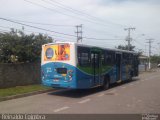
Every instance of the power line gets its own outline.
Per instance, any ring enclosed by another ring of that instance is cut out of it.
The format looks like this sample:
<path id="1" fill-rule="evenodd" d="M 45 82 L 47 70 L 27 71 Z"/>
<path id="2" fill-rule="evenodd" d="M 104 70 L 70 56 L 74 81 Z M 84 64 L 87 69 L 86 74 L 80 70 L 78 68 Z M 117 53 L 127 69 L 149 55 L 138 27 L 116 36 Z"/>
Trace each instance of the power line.
<path id="1" fill-rule="evenodd" d="M 107 20 L 103 20 L 91 15 L 86 13 L 86 11 L 84 12 L 81 11 L 68 6 L 56 1 L 50 0 L 52 3 L 55 3 L 61 6 L 61 8 L 68 10 L 72 12 L 77 13 L 86 17 L 91 18 L 89 19 L 94 19 L 94 20 L 102 22 L 106 24 L 106 21 L 110 23 L 109 24 L 117 25 L 123 27 L 125 26 L 123 25 L 111 22 Z M 44 1 L 45 0 L 43 0 L 43 1 Z"/>
<path id="2" fill-rule="evenodd" d="M 111 40 L 115 40 L 113 41 L 117 40 L 119 41 L 120 40 L 124 40 L 122 39 L 98 39 L 94 38 L 90 38 L 85 40 L 92 40 L 93 39 L 99 41 Z M 49 34 L 47 33 L 37 32 L 29 30 L 25 30 L 25 31 L 33 33 L 44 34 Z M 71 39 L 69 38 L 73 36 L 66 36 L 64 37 L 64 35 L 63 38 Z M 62 37 L 62 36 L 54 35 L 50 35 L 49 33 L 50 36 L 57 37 Z M 8 28 L 11 29 L 11 27 L 7 27 L 1 26 L 0 27 L 4 28 Z M 18 30 L 22 30 L 18 28 L 19 29 L 15 28 L 12 27 L 12 28 Z M 10 32 L 9 30 L 8 32 Z"/>
<path id="3" fill-rule="evenodd" d="M 24 30 L 28 32 L 41 34 L 46 35 L 50 37 L 54 37 L 52 38 L 56 41 L 68 41 L 68 37 L 64 37 L 62 38 L 61 36 L 55 35 L 51 35 L 47 33 L 37 32 L 28 30 Z M 11 31 L 7 30 L 9 31 L 2 29 L 0 29 L 1 30 L 3 31 L 0 31 L 0 32 L 7 33 Z M 96 40 L 98 41 L 100 42 L 98 43 L 103 44 L 104 46 L 104 41 L 105 40 Z M 113 46 L 115 45 L 111 44 L 107 43 L 107 45 Z M 92 39 L 86 39 L 86 41 L 90 41 Z M 70 41 L 76 42 L 75 41 L 71 39 Z M 13 28 L 17 30 L 22 30 L 20 29 L 19 29 Z M 6 27 L 4 28 L 8 28 L 10 27 Z M 101 42 L 103 42 L 103 43 L 100 43 Z M 4 32 L 5 31 L 7 32 Z M 60 38 L 59 39 L 59 37 L 60 37 Z M 64 38 L 65 38 L 65 39 L 64 40 Z M 107 40 L 107 42 L 108 42 L 108 41 Z"/>
<path id="4" fill-rule="evenodd" d="M 67 14 L 66 14 L 63 12 L 61 12 L 57 10 L 47 7 L 38 3 L 33 2 L 26 0 L 24 0 L 24 1 L 37 6 L 44 8 L 53 12 L 53 11 L 61 14 L 69 17 L 76 18 L 79 20 L 81 20 L 91 23 L 103 26 L 107 26 L 108 28 L 108 25 L 100 23 L 92 19 L 86 19 L 86 17 L 82 17 L 84 18 L 80 17 L 71 15 Z M 46 2 L 45 1 L 45 3 L 46 3 Z"/>
<path id="5" fill-rule="evenodd" d="M 100 30 L 96 28 L 97 29 L 86 27 L 85 26 L 85 30 L 89 30 L 87 31 L 97 33 L 101 35 L 106 35 L 104 36 L 109 35 L 115 37 L 123 37 L 125 36 L 121 36 L 117 35 L 119 36 L 112 34 L 108 33 L 108 31 Z"/>
<path id="6" fill-rule="evenodd" d="M 53 26 L 56 27 L 76 27 L 72 25 L 60 25 L 45 23 L 38 22 L 34 22 L 23 20 L 19 20 L 10 18 L 12 19 L 9 20 L 11 20 L 24 23 L 29 23 L 39 25 Z M 107 32 L 99 30 L 96 30 L 92 28 L 85 28 L 89 30 L 89 31 L 93 31 L 97 33 L 97 32 L 103 35 L 110 35 L 115 36 L 112 34 L 108 34 Z"/>
<path id="7" fill-rule="evenodd" d="M 10 19 L 12 20 L 25 23 L 28 23 L 40 25 L 52 26 L 57 27 L 73 27 L 75 26 L 69 25 L 58 25 L 46 23 L 36 22 L 26 21 L 22 20 Z"/>
<path id="8" fill-rule="evenodd" d="M 46 35 L 46 34 L 53 37 L 63 37 L 58 35 L 53 35 L 46 33 L 33 31 L 29 30 L 24 30 L 27 32 L 33 33 L 42 34 Z M 23 30 L 18 28 L 19 29 L 15 28 L 11 27 L 13 28 L 9 27 L 0 26 L 0 27 L 5 28 L 13 29 L 11 28 L 21 31 L 19 30 Z M 62 36 L 64 37 L 62 38 L 71 39 L 71 36 L 64 36 L 66 37 Z M 9 30 L 6 32 L 11 32 Z"/>
<path id="9" fill-rule="evenodd" d="M 52 32 L 58 34 L 62 34 L 63 35 L 77 37 L 75 35 L 67 34 L 59 32 L 58 32 L 51 30 L 42 28 L 30 25 L 18 22 L 4 18 L 2 18 L 0 17 L 1 20 L 9 21 L 10 22 L 22 25 L 33 28 L 42 30 Z"/>
<path id="10" fill-rule="evenodd" d="M 86 19 L 79 17 L 67 14 L 64 13 L 54 9 L 50 8 L 47 7 L 37 3 L 26 0 L 23 0 L 31 4 L 44 8 L 53 12 L 53 11 L 61 14 L 69 17 L 80 19 L 91 23 L 91 22 L 95 24 L 99 24 L 91 20 Z"/>
<path id="11" fill-rule="evenodd" d="M 74 35 L 73 35 L 60 32 L 58 32 L 51 30 L 43 28 L 30 25 L 19 22 L 18 22 L 8 19 L 0 17 L 0 19 L 6 21 L 18 24 L 29 27 L 41 30 L 51 32 L 58 34 L 65 35 L 65 36 L 78 37 Z M 87 39 L 100 40 L 121 40 L 119 39 L 105 39 L 97 38 L 83 37 L 83 38 Z"/>
<path id="12" fill-rule="evenodd" d="M 101 41 L 110 40 L 125 40 L 122 38 L 117 39 L 115 38 L 105 39 L 95 38 L 94 38 L 82 37 L 90 40 L 92 40 L 92 39 Z M 5 28 L 13 29 L 11 28 L 19 30 L 22 30 L 18 28 L 19 29 L 11 27 L 0 26 L 0 27 Z M 28 32 L 39 33 L 44 34 L 46 33 L 32 31 L 30 30 L 24 30 Z M 66 37 L 65 35 L 65 38 L 73 37 L 74 36 L 70 36 Z M 53 36 L 61 37 L 62 36 L 52 35 Z M 49 32 L 50 32 L 50 31 L 49 30 Z M 76 35 L 76 37 L 77 37 L 77 36 Z"/>

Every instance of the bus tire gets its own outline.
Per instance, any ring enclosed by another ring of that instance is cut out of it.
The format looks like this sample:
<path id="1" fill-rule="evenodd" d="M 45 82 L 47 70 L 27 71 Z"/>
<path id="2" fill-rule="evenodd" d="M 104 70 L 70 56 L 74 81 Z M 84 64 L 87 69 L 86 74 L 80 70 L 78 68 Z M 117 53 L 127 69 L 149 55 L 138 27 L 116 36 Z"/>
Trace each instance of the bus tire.
<path id="1" fill-rule="evenodd" d="M 109 89 L 109 84 L 110 86 L 109 80 L 110 82 L 109 76 L 105 76 L 103 83 L 103 89 L 105 90 Z"/>

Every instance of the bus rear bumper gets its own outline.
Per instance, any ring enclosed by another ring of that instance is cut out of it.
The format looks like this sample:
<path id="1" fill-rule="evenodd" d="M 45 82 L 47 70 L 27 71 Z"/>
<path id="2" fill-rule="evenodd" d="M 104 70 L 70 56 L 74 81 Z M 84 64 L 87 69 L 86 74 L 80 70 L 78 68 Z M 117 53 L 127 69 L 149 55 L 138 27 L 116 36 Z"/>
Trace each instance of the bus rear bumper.
<path id="1" fill-rule="evenodd" d="M 42 81 L 42 85 L 54 88 L 68 88 L 75 89 L 76 87 L 72 82 L 62 83 L 56 83 L 45 80 L 46 81 Z"/>

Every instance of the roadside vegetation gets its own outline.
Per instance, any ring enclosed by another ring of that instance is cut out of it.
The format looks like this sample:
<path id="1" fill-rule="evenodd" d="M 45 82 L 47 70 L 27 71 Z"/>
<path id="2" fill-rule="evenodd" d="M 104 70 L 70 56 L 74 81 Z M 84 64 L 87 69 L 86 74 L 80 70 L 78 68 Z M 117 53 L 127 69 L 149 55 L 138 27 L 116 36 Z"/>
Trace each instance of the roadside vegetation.
<path id="1" fill-rule="evenodd" d="M 53 42 L 53 39 L 46 34 L 37 34 L 33 33 L 29 34 L 25 34 L 22 30 L 11 29 L 11 31 L 9 32 L 0 33 L 0 63 L 26 63 L 40 62 L 41 51 L 42 45 L 48 43 Z"/>
<path id="2" fill-rule="evenodd" d="M 10 96 L 22 94 L 29 93 L 42 90 L 48 90 L 52 88 L 41 86 L 43 85 L 29 85 L 27 86 L 19 86 L 10 88 L 0 89 L 0 98 Z"/>

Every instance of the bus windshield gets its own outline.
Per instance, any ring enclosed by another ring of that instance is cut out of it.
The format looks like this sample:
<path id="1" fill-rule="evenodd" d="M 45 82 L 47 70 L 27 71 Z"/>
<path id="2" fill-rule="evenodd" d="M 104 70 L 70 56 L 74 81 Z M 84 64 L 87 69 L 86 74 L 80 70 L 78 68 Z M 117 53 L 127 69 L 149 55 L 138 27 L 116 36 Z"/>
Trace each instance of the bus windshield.
<path id="1" fill-rule="evenodd" d="M 68 44 L 55 44 L 53 45 L 45 45 L 43 49 L 44 51 L 44 55 L 43 53 L 44 57 L 43 55 L 44 61 L 66 61 L 70 60 L 70 45 Z"/>

